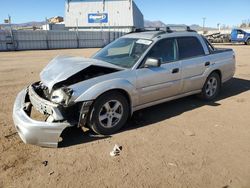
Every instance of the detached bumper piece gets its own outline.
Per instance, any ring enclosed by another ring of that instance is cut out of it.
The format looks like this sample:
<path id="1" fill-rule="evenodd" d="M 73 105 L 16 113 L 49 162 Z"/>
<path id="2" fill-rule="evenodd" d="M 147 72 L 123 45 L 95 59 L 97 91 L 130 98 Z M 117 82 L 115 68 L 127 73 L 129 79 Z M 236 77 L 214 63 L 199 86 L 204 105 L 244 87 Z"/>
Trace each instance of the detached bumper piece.
<path id="1" fill-rule="evenodd" d="M 71 124 L 62 122 L 52 122 L 54 123 L 47 122 L 37 121 L 30 118 L 32 107 L 31 101 L 28 92 L 29 94 L 28 89 L 24 89 L 26 90 L 21 91 L 18 95 L 15 102 L 13 112 L 13 118 L 16 129 L 19 135 L 23 141 L 24 143 L 29 144 L 36 145 L 44 147 L 57 147 L 58 145 L 59 138 L 64 129 L 72 126 Z M 32 101 L 35 105 L 39 105 L 36 102 Z M 30 94 L 33 95 L 33 100 L 34 98 L 34 93 Z M 35 107 L 38 108 L 38 106 Z M 42 109 L 45 110 L 47 109 Z"/>

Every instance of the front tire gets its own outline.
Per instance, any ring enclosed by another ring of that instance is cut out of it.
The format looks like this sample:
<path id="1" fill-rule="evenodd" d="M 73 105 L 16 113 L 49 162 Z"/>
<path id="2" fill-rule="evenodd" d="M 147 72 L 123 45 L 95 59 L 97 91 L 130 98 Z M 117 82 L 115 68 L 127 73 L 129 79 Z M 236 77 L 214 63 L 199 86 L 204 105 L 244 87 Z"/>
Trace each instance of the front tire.
<path id="1" fill-rule="evenodd" d="M 219 73 L 213 72 L 214 73 L 210 74 L 205 83 L 202 90 L 201 96 L 204 100 L 211 101 L 215 99 L 218 95 L 220 91 L 221 87 L 221 80 L 219 75 L 217 74 Z"/>
<path id="2" fill-rule="evenodd" d="M 119 92 L 111 92 L 104 94 L 97 99 L 93 105 L 90 115 L 88 123 L 89 126 L 95 133 L 103 135 L 110 135 L 116 132 L 122 128 L 125 124 L 129 116 L 129 104 L 125 96 L 123 95 Z"/>

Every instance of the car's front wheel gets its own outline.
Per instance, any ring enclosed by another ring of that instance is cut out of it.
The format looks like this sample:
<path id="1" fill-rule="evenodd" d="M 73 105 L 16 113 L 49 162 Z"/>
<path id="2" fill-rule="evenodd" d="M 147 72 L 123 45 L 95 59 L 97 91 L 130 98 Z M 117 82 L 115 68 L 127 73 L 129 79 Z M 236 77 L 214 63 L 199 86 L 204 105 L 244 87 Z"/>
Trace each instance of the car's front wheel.
<path id="1" fill-rule="evenodd" d="M 105 135 L 110 135 L 116 132 L 123 127 L 127 120 L 129 116 L 129 104 L 125 96 L 123 95 L 119 92 L 110 92 L 105 94 L 104 94 L 97 99 L 94 104 L 91 110 L 89 119 L 88 124 L 91 129 L 98 134 Z"/>
<path id="2" fill-rule="evenodd" d="M 219 93 L 220 92 L 221 84 L 221 80 L 219 75 L 215 72 L 211 73 L 213 74 L 210 74 L 205 83 L 202 90 L 201 97 L 206 100 L 210 101 L 215 99 Z"/>

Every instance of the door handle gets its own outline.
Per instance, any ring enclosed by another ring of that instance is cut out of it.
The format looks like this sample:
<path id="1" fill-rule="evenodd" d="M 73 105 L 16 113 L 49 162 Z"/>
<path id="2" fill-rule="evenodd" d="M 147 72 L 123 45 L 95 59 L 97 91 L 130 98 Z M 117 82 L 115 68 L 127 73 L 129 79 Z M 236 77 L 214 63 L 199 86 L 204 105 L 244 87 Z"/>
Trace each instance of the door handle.
<path id="1" fill-rule="evenodd" d="M 210 62 L 206 62 L 205 64 L 206 68 L 208 66 L 210 66 Z"/>
<path id="2" fill-rule="evenodd" d="M 175 74 L 179 72 L 179 68 L 176 68 L 172 70 L 172 73 Z"/>

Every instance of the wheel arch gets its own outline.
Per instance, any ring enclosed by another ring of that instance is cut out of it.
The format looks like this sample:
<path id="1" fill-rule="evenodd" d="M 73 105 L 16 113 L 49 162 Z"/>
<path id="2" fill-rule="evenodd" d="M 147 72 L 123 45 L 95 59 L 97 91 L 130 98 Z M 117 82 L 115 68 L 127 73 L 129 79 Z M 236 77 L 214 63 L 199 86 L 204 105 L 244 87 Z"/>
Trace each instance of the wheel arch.
<path id="1" fill-rule="evenodd" d="M 208 81 L 212 74 L 214 74 L 214 73 L 218 75 L 218 78 L 220 83 L 218 83 L 219 86 L 217 88 L 217 95 L 215 92 L 215 98 L 220 91 L 222 82 L 222 74 L 221 70 L 217 69 L 214 70 L 212 70 L 208 75 L 205 82 L 204 83 L 201 93 L 200 92 L 199 97 L 204 99 L 210 101 L 214 99 L 214 97 L 210 98 L 210 99 L 206 96 L 205 91 L 207 81 Z"/>
<path id="2" fill-rule="evenodd" d="M 217 69 L 215 70 L 214 70 L 210 73 L 208 77 L 212 74 L 215 73 L 217 73 L 219 75 L 221 83 L 222 81 L 222 74 L 221 70 Z"/>
<path id="3" fill-rule="evenodd" d="M 206 74 L 206 76 L 204 78 L 202 86 L 203 87 L 210 75 L 214 73 L 218 74 L 221 82 L 222 84 L 222 79 L 223 79 L 222 75 L 222 71 L 221 70 L 217 68 L 217 69 L 212 70 Z"/>
<path id="4" fill-rule="evenodd" d="M 101 96 L 109 92 L 114 92 L 114 91 L 122 93 L 126 98 L 128 101 L 130 109 L 130 112 L 132 115 L 133 111 L 133 107 L 137 102 L 137 94 L 136 89 L 133 84 L 126 80 L 120 79 L 118 80 L 108 81 L 97 84 L 88 89 L 79 96 L 75 101 L 75 102 L 94 101 Z"/>
<path id="5" fill-rule="evenodd" d="M 104 92 L 98 96 L 97 97 L 95 100 L 100 97 L 109 93 L 113 92 L 117 92 L 123 95 L 126 99 L 129 105 L 129 112 L 132 116 L 132 101 L 131 97 L 127 91 L 123 89 L 119 88 L 114 88 L 116 89 L 111 89 Z"/>

